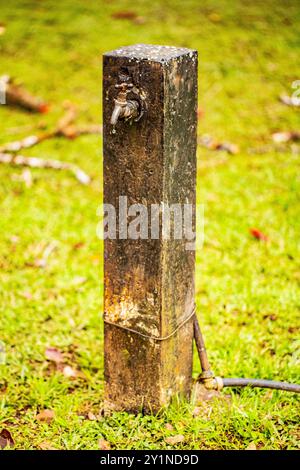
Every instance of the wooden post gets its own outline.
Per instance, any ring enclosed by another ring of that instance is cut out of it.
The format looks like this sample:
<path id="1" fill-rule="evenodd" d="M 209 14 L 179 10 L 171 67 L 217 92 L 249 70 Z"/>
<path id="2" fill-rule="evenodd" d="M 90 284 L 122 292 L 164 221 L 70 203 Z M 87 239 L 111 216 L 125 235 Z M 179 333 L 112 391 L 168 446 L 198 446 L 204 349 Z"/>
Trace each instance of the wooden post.
<path id="1" fill-rule="evenodd" d="M 104 204 L 111 204 L 116 208 L 117 222 L 116 238 L 110 237 L 105 240 L 104 269 L 105 296 L 104 303 L 105 337 L 105 407 L 109 410 L 117 410 L 154 412 L 169 402 L 174 395 L 180 394 L 188 397 L 191 390 L 193 326 L 195 251 L 186 249 L 186 239 L 163 239 L 161 217 L 159 223 L 159 236 L 151 239 L 150 215 L 149 220 L 149 239 L 126 239 L 123 209 L 119 208 L 121 195 L 129 208 L 133 204 L 142 204 L 150 209 L 152 204 L 192 204 L 195 208 L 196 170 L 197 82 L 197 51 L 167 46 L 136 45 L 118 49 L 104 54 L 103 85 L 104 173 Z M 117 112 L 118 102 L 125 98 L 132 101 L 127 110 L 133 114 L 127 122 L 125 108 Z M 119 116 L 115 128 L 110 121 L 115 109 L 114 120 Z M 153 338 L 169 336 L 168 340 L 157 340 Z"/>

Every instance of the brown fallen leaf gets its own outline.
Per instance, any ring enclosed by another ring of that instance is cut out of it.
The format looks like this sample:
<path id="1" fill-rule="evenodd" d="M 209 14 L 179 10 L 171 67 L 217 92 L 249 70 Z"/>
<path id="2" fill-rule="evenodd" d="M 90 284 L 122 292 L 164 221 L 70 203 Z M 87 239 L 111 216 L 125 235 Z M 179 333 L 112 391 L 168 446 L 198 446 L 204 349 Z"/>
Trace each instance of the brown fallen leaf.
<path id="1" fill-rule="evenodd" d="M 251 442 L 246 448 L 245 450 L 257 450 L 256 444 L 253 442 Z"/>
<path id="2" fill-rule="evenodd" d="M 88 415 L 88 419 L 92 421 L 96 421 L 97 419 L 97 417 L 91 412 L 89 412 Z"/>
<path id="3" fill-rule="evenodd" d="M 199 416 L 201 412 L 201 408 L 199 407 L 195 407 L 192 413 L 193 417 L 195 417 Z"/>
<path id="4" fill-rule="evenodd" d="M 215 23 L 219 23 L 222 19 L 221 15 L 219 13 L 215 12 L 211 12 L 208 16 L 208 18 L 211 22 Z"/>
<path id="5" fill-rule="evenodd" d="M 56 363 L 62 363 L 64 359 L 63 356 L 62 352 L 60 351 L 56 348 L 52 347 L 48 347 L 47 349 L 46 347 L 45 355 L 47 359 Z"/>
<path id="6" fill-rule="evenodd" d="M 272 321 L 276 321 L 278 318 L 276 314 L 267 314 L 263 316 L 264 319 L 268 319 Z"/>
<path id="7" fill-rule="evenodd" d="M 165 438 L 165 442 L 168 444 L 173 445 L 175 445 L 179 443 L 184 441 L 184 436 L 182 435 L 174 435 L 176 436 L 172 436 Z"/>
<path id="8" fill-rule="evenodd" d="M 198 119 L 202 119 L 203 118 L 205 113 L 204 110 L 205 109 L 199 108 L 197 110 L 197 115 Z"/>
<path id="9" fill-rule="evenodd" d="M 23 292 L 21 292 L 20 295 L 27 300 L 32 300 L 33 298 L 33 296 L 31 292 L 27 291 Z"/>
<path id="10" fill-rule="evenodd" d="M 211 136 L 207 135 L 202 135 L 204 136 L 198 136 L 198 144 L 203 146 L 211 150 L 225 151 L 230 154 L 236 154 L 240 151 L 238 145 L 228 142 L 219 142 L 213 139 Z"/>
<path id="11" fill-rule="evenodd" d="M 0 36 L 4 34 L 6 30 L 6 26 L 2 23 L 0 23 Z"/>
<path id="12" fill-rule="evenodd" d="M 147 20 L 146 19 L 144 16 L 137 16 L 137 17 L 133 19 L 133 23 L 138 24 L 136 25 L 141 25 L 146 23 Z"/>
<path id="13" fill-rule="evenodd" d="M 78 286 L 83 284 L 87 282 L 87 278 L 82 276 L 75 276 L 71 282 L 72 285 L 74 286 Z"/>
<path id="14" fill-rule="evenodd" d="M 174 429 L 173 425 L 169 423 L 166 423 L 165 428 L 170 431 L 173 431 Z"/>
<path id="15" fill-rule="evenodd" d="M 85 244 L 83 241 L 78 241 L 80 242 L 75 243 L 72 248 L 74 250 L 78 250 L 82 248 Z"/>
<path id="16" fill-rule="evenodd" d="M 14 445 L 14 441 L 10 432 L 6 429 L 2 429 L 0 433 L 0 448 L 3 449 L 7 447 L 13 447 Z"/>
<path id="17" fill-rule="evenodd" d="M 66 365 L 63 369 L 63 375 L 66 377 L 70 378 L 74 378 L 78 376 L 78 372 L 70 366 L 68 365 Z"/>
<path id="18" fill-rule="evenodd" d="M 41 422 L 45 422 L 49 424 L 54 418 L 55 416 L 55 414 L 53 410 L 45 409 L 36 415 L 36 419 Z"/>
<path id="19" fill-rule="evenodd" d="M 97 266 L 98 265 L 99 265 L 101 260 L 100 259 L 99 255 L 92 255 L 90 258 L 93 265 Z"/>
<path id="20" fill-rule="evenodd" d="M 15 235 L 12 235 L 10 238 L 10 240 L 12 244 L 16 244 L 20 241 L 20 237 Z"/>
<path id="21" fill-rule="evenodd" d="M 119 11 L 115 12 L 110 16 L 115 19 L 135 20 L 138 16 L 138 14 L 134 11 L 129 10 L 125 10 L 123 11 Z"/>
<path id="22" fill-rule="evenodd" d="M 288 332 L 294 334 L 299 332 L 299 327 L 295 326 L 296 327 L 290 327 L 288 328 Z"/>
<path id="23" fill-rule="evenodd" d="M 300 139 L 300 131 L 286 131 L 282 132 L 277 132 L 272 134 L 272 138 L 275 143 L 286 143 L 292 141 L 299 141 Z"/>
<path id="24" fill-rule="evenodd" d="M 69 323 L 72 328 L 74 328 L 76 325 L 76 323 L 73 318 L 70 317 L 68 320 Z"/>
<path id="25" fill-rule="evenodd" d="M 107 441 L 103 439 L 99 439 L 98 444 L 99 449 L 102 450 L 110 450 L 111 448 L 110 443 Z"/>
<path id="26" fill-rule="evenodd" d="M 44 441 L 42 442 L 37 446 L 42 450 L 57 450 L 52 444 L 52 443 L 48 441 Z"/>
<path id="27" fill-rule="evenodd" d="M 250 228 L 249 231 L 252 236 L 258 240 L 262 241 L 266 241 L 265 242 L 269 240 L 269 237 L 265 234 L 256 228 Z"/>
<path id="28" fill-rule="evenodd" d="M 78 378 L 83 380 L 87 380 L 87 379 L 86 375 L 82 371 L 70 366 L 71 365 L 61 363 L 59 364 L 57 364 L 57 371 L 59 371 L 66 377 L 71 379 Z"/>

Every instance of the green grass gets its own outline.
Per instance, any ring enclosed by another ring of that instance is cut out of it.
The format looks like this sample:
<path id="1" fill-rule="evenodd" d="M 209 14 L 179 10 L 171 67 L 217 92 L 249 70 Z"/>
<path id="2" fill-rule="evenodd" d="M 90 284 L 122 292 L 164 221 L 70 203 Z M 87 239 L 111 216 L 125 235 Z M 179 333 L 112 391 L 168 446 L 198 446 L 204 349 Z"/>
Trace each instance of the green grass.
<path id="1" fill-rule="evenodd" d="M 64 99 L 77 103 L 82 121 L 101 122 L 101 53 L 119 46 L 139 42 L 187 46 L 199 50 L 199 105 L 205 112 L 199 123 L 199 133 L 209 133 L 217 139 L 235 142 L 242 148 L 238 155 L 232 156 L 199 148 L 198 201 L 205 204 L 206 229 L 204 246 L 197 256 L 197 305 L 211 360 L 217 375 L 278 379 L 299 383 L 299 340 L 300 275 L 299 254 L 300 210 L 299 146 L 286 144 L 279 152 L 271 141 L 271 132 L 299 128 L 299 111 L 285 106 L 278 101 L 279 93 L 292 93 L 291 82 L 300 78 L 299 41 L 300 14 L 297 1 L 162 1 L 140 1 L 133 4 L 128 0 L 89 2 L 74 0 L 35 2 L 31 0 L 0 0 L 0 19 L 8 28 L 0 38 L 0 74 L 8 73 L 22 80 L 27 87 L 51 103 L 51 113 L 43 118 L 0 106 L 1 127 L 0 144 L 27 135 L 26 125 L 36 126 L 42 121 L 49 126 L 60 116 Z M 11 430 L 17 449 L 37 449 L 45 440 L 57 449 L 97 449 L 99 438 L 107 439 L 113 449 L 167 449 L 166 437 L 183 433 L 185 440 L 172 448 L 185 449 L 245 449 L 251 442 L 261 449 L 299 449 L 299 402 L 296 395 L 255 389 L 235 391 L 230 402 L 223 400 L 201 406 L 199 416 L 193 417 L 194 404 L 176 403 L 156 416 L 136 416 L 120 413 L 93 421 L 86 419 L 89 411 L 99 416 L 103 397 L 103 358 L 101 245 L 96 236 L 97 208 L 102 198 L 101 143 L 97 136 L 85 136 L 72 142 L 61 139 L 50 140 L 23 154 L 74 161 L 93 177 L 92 185 L 83 187 L 70 175 L 49 170 L 32 170 L 33 186 L 28 188 L 18 179 L 23 169 L 0 166 L 0 279 L 1 339 L 7 351 L 6 365 L 0 365 L 0 426 Z M 47 345 L 64 351 L 70 365 L 81 369 L 86 378 L 68 379 L 44 359 Z M 143 24 L 110 18 L 113 11 L 134 10 L 146 19 Z M 57 246 L 44 269 L 33 266 L 44 246 L 56 240 Z M 38 422 L 35 414 L 45 408 L 55 410 L 55 419 L 49 424 Z M 249 234 L 249 227 L 258 227 L 270 237 L 269 243 L 255 241 Z M 84 284 L 75 284 L 78 276 L 85 278 Z M 195 377 L 200 370 L 195 360 Z M 173 430 L 164 427 L 172 423 Z"/>

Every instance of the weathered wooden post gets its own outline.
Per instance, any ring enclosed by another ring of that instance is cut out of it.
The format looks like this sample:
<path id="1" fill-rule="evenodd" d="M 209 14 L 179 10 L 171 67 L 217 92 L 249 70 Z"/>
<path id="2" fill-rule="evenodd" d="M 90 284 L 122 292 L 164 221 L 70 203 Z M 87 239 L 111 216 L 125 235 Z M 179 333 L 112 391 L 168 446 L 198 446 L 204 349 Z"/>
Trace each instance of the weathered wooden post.
<path id="1" fill-rule="evenodd" d="M 133 411 L 156 411 L 178 393 L 189 397 L 191 389 L 195 252 L 187 248 L 185 237 L 164 239 L 161 212 L 158 220 L 155 215 L 159 206 L 191 204 L 195 207 L 196 169 L 197 80 L 197 51 L 167 46 L 135 45 L 115 50 L 104 54 L 103 84 L 104 126 L 104 203 L 112 205 L 116 211 L 117 225 L 116 238 L 108 234 L 105 242 L 104 267 L 105 297 L 104 306 L 105 336 L 105 405 L 107 409 Z M 139 204 L 153 210 L 147 219 L 149 226 L 140 231 L 140 238 L 129 237 L 127 225 L 139 211 L 129 209 L 132 204 Z"/>

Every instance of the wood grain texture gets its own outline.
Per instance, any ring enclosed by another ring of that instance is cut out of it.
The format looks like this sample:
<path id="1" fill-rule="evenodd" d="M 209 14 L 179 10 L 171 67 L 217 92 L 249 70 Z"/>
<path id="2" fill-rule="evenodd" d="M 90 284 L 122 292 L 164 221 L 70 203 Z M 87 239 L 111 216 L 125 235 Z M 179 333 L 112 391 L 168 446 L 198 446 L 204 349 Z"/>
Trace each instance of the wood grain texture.
<path id="1" fill-rule="evenodd" d="M 180 48 L 137 45 L 106 53 L 103 62 L 103 77 L 104 189 L 104 202 L 118 207 L 120 196 L 127 196 L 129 205 L 139 203 L 149 206 L 153 204 L 195 203 L 196 172 L 197 78 L 197 51 Z M 186 240 L 163 240 L 161 236 L 156 240 L 122 240 L 117 235 L 117 240 L 105 240 L 104 282 L 105 286 L 104 316 L 107 320 L 133 329 L 152 336 L 164 336 L 170 334 L 174 329 L 192 310 L 194 302 L 194 276 L 195 252 L 186 250 Z M 146 339 L 109 324 L 105 324 L 105 405 L 107 409 L 145 412 L 156 411 L 169 402 L 175 394 L 189 395 L 191 387 L 193 326 L 191 320 L 171 338 L 162 342 Z M 113 110 L 116 93 L 114 86 L 118 81 L 118 74 L 121 69 L 130 75 L 135 85 L 142 89 L 146 95 L 147 111 L 140 121 L 132 124 L 119 121 L 116 134 L 111 133 L 110 118 Z"/>

